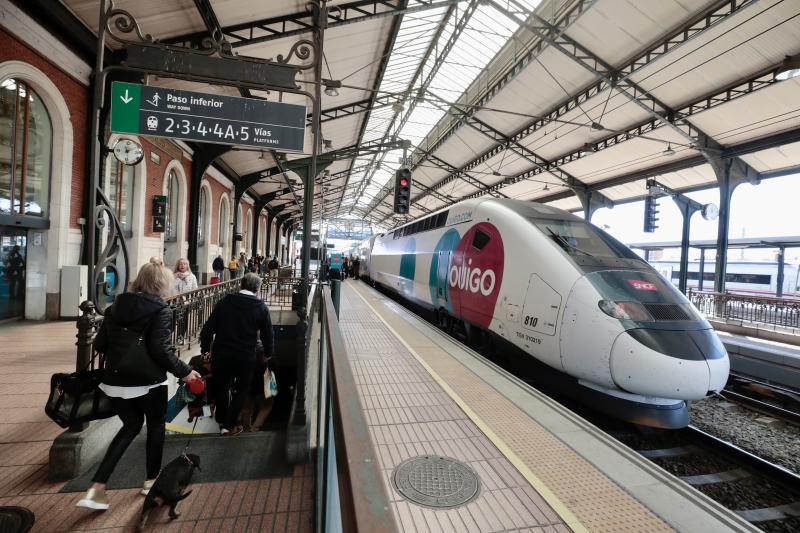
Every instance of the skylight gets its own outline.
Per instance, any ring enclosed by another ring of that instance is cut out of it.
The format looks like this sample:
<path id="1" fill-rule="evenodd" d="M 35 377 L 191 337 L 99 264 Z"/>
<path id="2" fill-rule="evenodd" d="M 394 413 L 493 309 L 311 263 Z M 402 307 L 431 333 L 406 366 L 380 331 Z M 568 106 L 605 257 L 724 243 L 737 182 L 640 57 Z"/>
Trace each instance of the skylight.
<path id="1" fill-rule="evenodd" d="M 419 145 L 446 113 L 452 103 L 458 99 L 518 29 L 518 25 L 488 6 L 480 6 L 469 20 L 460 36 L 433 77 L 422 98 L 416 104 L 400 130 L 395 132 L 398 138 L 411 141 L 413 147 Z M 367 208 L 381 189 L 395 173 L 403 154 L 401 149 L 385 153 L 378 161 L 381 167 L 375 166 L 351 175 L 350 185 L 363 189 L 357 201 L 349 190 L 342 209 Z M 390 108 L 383 108 L 371 114 L 364 137 L 364 141 L 382 138 L 391 126 L 395 111 Z M 436 44 L 436 49 L 443 49 L 464 13 L 464 7 L 460 7 L 449 19 Z M 400 87 L 405 82 L 403 89 L 386 89 L 391 90 L 406 90 L 413 77 L 395 78 L 388 67 L 380 90 L 385 86 Z M 436 58 L 435 51 L 428 59 L 423 69 L 423 75 L 416 80 L 410 91 L 411 95 L 418 94 L 426 74 L 433 69 Z M 407 61 L 414 53 L 402 46 L 395 46 L 389 64 L 396 60 Z M 525 6 L 532 11 L 541 0 L 524 0 Z M 407 22 L 404 18 L 401 34 L 406 30 Z M 416 48 L 418 56 L 422 56 L 425 51 Z M 408 102 L 402 116 L 409 113 Z M 410 19 L 409 23 L 417 24 L 416 20 Z M 430 42 L 430 37 L 426 42 L 426 49 Z M 363 182 L 371 177 L 369 184 Z M 396 119 L 395 124 L 403 123 Z"/>

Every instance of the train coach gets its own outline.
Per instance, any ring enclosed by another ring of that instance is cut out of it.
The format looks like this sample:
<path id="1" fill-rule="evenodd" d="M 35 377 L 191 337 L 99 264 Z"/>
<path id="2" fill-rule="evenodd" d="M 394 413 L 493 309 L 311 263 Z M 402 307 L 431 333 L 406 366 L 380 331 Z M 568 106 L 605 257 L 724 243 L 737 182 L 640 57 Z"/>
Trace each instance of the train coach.
<path id="1" fill-rule="evenodd" d="M 433 312 L 441 326 L 461 325 L 472 337 L 482 335 L 494 340 L 518 363 L 531 363 L 535 373 L 558 385 L 559 390 L 613 416 L 656 427 L 684 427 L 688 422 L 688 402 L 703 398 L 725 387 L 730 365 L 726 351 L 710 325 L 680 292 L 633 252 L 602 230 L 567 212 L 545 205 L 506 199 L 477 199 L 465 201 L 362 243 L 360 250 L 362 275 L 375 284 Z"/>

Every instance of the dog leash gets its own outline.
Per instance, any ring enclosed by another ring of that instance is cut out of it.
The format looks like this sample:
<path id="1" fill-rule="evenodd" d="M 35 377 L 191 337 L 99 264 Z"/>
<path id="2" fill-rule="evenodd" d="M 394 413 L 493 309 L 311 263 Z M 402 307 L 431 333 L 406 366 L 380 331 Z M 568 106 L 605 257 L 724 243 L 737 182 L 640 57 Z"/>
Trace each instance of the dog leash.
<path id="1" fill-rule="evenodd" d="M 195 417 L 194 423 L 193 424 L 192 431 L 182 452 L 181 456 L 186 456 L 186 453 L 190 445 L 192 437 L 194 436 L 196 426 L 199 419 L 199 417 Z"/>

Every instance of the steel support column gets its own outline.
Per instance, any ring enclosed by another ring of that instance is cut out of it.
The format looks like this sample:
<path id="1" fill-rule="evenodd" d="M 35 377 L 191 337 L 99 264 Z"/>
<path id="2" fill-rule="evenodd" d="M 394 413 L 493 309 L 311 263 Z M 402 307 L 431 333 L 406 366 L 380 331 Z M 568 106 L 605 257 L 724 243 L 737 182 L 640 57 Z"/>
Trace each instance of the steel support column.
<path id="1" fill-rule="evenodd" d="M 203 176 L 215 159 L 230 150 L 231 146 L 203 143 L 198 143 L 193 146 L 194 150 L 191 168 L 189 191 L 188 259 L 193 272 L 199 272 L 197 255 L 198 249 L 199 207 L 200 193 Z"/>
<path id="2" fill-rule="evenodd" d="M 311 13 L 314 30 L 315 61 L 313 70 L 315 83 L 314 90 L 312 126 L 312 152 L 309 171 L 304 180 L 304 192 L 303 223 L 305 230 L 303 236 L 303 247 L 301 267 L 301 275 L 304 285 L 308 283 L 310 268 L 310 258 L 311 232 L 317 172 L 317 158 L 321 141 L 320 132 L 321 97 L 322 91 L 322 70 L 324 35 L 324 31 L 328 21 L 328 7 L 320 5 L 319 0 L 314 0 L 311 4 Z"/>
<path id="3" fill-rule="evenodd" d="M 722 160 L 712 166 L 715 172 L 720 194 L 718 231 L 716 252 L 714 292 L 725 292 L 725 281 L 727 266 L 727 255 L 729 238 L 730 212 L 731 201 L 734 190 L 743 183 L 754 181 L 758 184 L 758 177 L 750 177 L 745 170 L 734 164 L 737 160 Z"/>
<path id="4" fill-rule="evenodd" d="M 682 230 L 679 269 L 679 289 L 684 295 L 687 291 L 688 273 L 688 261 L 690 238 L 690 223 L 693 214 L 703 208 L 697 202 L 682 200 L 678 198 L 673 198 L 680 210 L 682 218 Z"/>
<path id="5" fill-rule="evenodd" d="M 700 252 L 700 259 L 698 277 L 698 290 L 702 291 L 704 287 L 704 282 L 705 260 L 705 255 L 706 249 L 701 247 Z"/>
<path id="6" fill-rule="evenodd" d="M 785 274 L 785 247 L 781 245 L 778 249 L 778 267 L 776 285 L 776 297 L 783 297 L 783 289 Z"/>

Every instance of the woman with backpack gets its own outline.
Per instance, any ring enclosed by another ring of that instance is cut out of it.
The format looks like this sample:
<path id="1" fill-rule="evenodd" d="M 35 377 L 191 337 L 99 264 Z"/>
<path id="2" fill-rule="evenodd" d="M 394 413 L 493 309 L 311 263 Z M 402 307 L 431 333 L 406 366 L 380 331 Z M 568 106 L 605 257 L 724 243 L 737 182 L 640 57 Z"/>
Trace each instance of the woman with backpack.
<path id="1" fill-rule="evenodd" d="M 94 342 L 95 350 L 106 356 L 101 388 L 109 397 L 123 425 L 112 441 L 93 479 L 93 484 L 76 506 L 105 511 L 110 506 L 105 491 L 107 481 L 124 453 L 140 431 L 146 419 L 147 425 L 146 456 L 146 474 L 142 494 L 148 493 L 160 471 L 165 437 L 165 421 L 167 406 L 167 371 L 187 382 L 201 377 L 177 357 L 171 341 L 172 335 L 173 312 L 162 298 L 171 292 L 174 280 L 171 270 L 161 265 L 149 263 L 141 268 L 137 277 L 131 285 L 131 292 L 121 294 L 107 311 Z"/>

